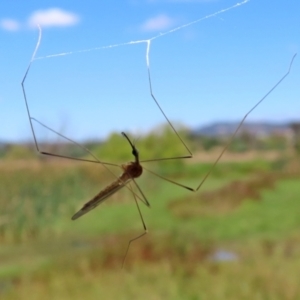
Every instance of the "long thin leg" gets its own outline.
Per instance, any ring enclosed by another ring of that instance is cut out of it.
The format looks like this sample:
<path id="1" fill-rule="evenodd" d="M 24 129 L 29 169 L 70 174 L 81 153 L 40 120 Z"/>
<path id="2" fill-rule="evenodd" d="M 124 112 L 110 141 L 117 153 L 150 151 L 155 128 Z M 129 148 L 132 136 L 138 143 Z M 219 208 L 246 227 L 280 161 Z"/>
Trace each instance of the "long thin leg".
<path id="1" fill-rule="evenodd" d="M 239 130 L 250 113 L 268 97 L 289 74 L 291 70 L 292 65 L 297 54 L 296 52 L 292 58 L 288 70 L 272 88 L 253 106 L 246 114 L 241 121 L 221 152 L 209 170 L 196 188 L 192 188 L 164 177 L 144 167 L 145 170 L 160 178 L 194 192 L 198 191 L 211 173 L 229 146 L 232 142 Z M 192 157 L 192 155 L 188 157 L 174 157 L 140 161 L 143 162 L 141 163 L 156 161 L 169 160 L 173 159 L 190 158 Z M 177 132 L 169 120 L 164 113 L 163 114 L 167 120 L 175 134 L 179 136 Z M 162 110 L 152 93 L 152 88 L 151 90 L 151 94 L 153 98 L 159 107 L 162 112 Z M 188 149 L 186 145 L 181 138 L 179 138 L 183 145 Z M 149 78 L 151 84 L 150 72 L 149 73 Z M 190 154 L 192 151 L 188 150 Z"/>
<path id="2" fill-rule="evenodd" d="M 116 164 L 105 162 L 100 161 L 89 149 L 58 132 L 54 130 L 38 120 L 31 116 L 25 88 L 25 82 L 29 72 L 32 64 L 35 59 L 35 56 L 41 43 L 42 33 L 40 26 L 38 26 L 39 32 L 38 40 L 31 59 L 21 83 L 24 98 L 28 117 L 36 149 L 40 154 L 50 156 L 75 160 L 80 161 L 96 163 L 100 164 L 108 171 L 117 179 L 119 177 L 111 171 L 107 166 L 121 167 Z M 76 145 L 91 155 L 95 160 L 90 160 L 86 159 L 78 158 L 42 151 L 39 146 L 36 135 L 34 130 L 33 121 L 37 122 L 40 125 L 54 133 L 68 141 Z M 135 194 L 133 190 L 125 184 L 125 187 L 131 191 L 134 195 L 148 206 L 150 205 L 143 193 L 139 190 L 141 193 L 142 198 L 139 195 Z"/>
<path id="3" fill-rule="evenodd" d="M 139 186 L 133 178 L 132 180 L 142 196 L 143 200 L 141 200 L 145 205 L 149 207 L 151 206 L 143 192 Z"/>
<path id="4" fill-rule="evenodd" d="M 183 156 L 169 157 L 163 158 L 159 158 L 140 161 L 144 163 L 146 162 L 159 161 L 167 160 L 178 159 L 192 158 L 193 156 L 192 152 L 191 151 L 183 140 L 178 133 L 169 119 L 164 112 L 161 106 L 158 102 L 153 92 L 151 76 L 150 69 L 149 65 L 148 68 L 148 78 L 149 84 L 150 94 L 155 103 L 161 112 L 173 131 L 185 148 L 188 151 L 189 155 Z M 289 74 L 294 60 L 297 54 L 298 53 L 295 53 L 292 58 L 290 62 L 290 64 L 288 70 L 272 88 L 253 106 L 246 114 L 240 123 L 231 137 L 229 141 L 224 148 L 213 165 L 212 170 L 214 167 L 218 162 L 232 141 L 243 124 L 248 115 L 260 104 L 262 103 L 266 97 L 274 91 L 277 87 Z M 208 177 L 211 171 L 207 174 Z M 201 183 L 200 183 L 199 187 L 203 184 Z"/>
<path id="5" fill-rule="evenodd" d="M 148 65 L 148 80 L 149 84 L 150 94 L 152 98 L 161 112 L 168 123 L 172 130 L 176 135 L 183 145 L 189 154 L 185 156 L 181 156 L 172 158 L 163 158 L 155 159 L 155 161 L 166 160 L 175 159 L 179 159 L 192 158 L 193 154 L 192 153 L 188 147 L 178 133 L 169 119 L 164 112 L 153 93 L 151 77 L 150 68 Z M 150 160 L 146 160 L 142 162 L 152 161 Z"/>
<path id="6" fill-rule="evenodd" d="M 31 60 L 27 69 L 21 83 L 27 112 L 28 118 L 30 123 L 31 129 L 33 136 L 36 149 L 40 154 L 44 155 L 70 159 L 74 160 L 87 162 L 98 163 L 105 167 L 115 178 L 119 177 L 111 171 L 106 165 L 120 167 L 119 165 L 111 163 L 105 162 L 100 161 L 89 149 L 78 143 L 72 140 L 60 133 L 54 130 L 38 120 L 31 116 L 26 93 L 25 86 L 25 82 L 31 66 L 35 58 L 37 52 L 40 45 L 42 34 L 41 28 L 38 25 L 39 33 L 38 40 L 32 56 Z M 91 155 L 95 160 L 90 160 L 86 159 L 78 158 L 51 153 L 40 150 L 34 129 L 32 120 L 36 122 L 42 126 L 47 129 L 68 141 L 76 145 Z M 136 196 L 143 202 L 145 198 L 141 192 L 143 199 L 137 195 Z M 134 193 L 132 190 L 125 185 L 130 191 Z M 148 205 L 146 199 L 146 205 Z"/>
<path id="7" fill-rule="evenodd" d="M 25 82 L 36 54 L 40 45 L 42 36 L 42 32 L 40 27 L 38 25 L 39 33 L 38 40 L 31 59 L 21 83 L 24 98 L 28 117 L 30 123 L 31 129 L 33 136 L 36 149 L 40 154 L 59 157 L 64 158 L 72 159 L 82 161 L 92 162 L 114 166 L 118 166 L 118 165 L 110 163 L 102 162 L 92 153 L 87 148 L 59 133 L 41 122 L 33 117 L 31 116 L 26 93 L 25 86 Z M 96 160 L 90 160 L 77 158 L 46 152 L 40 150 L 34 129 L 33 122 L 34 121 L 38 123 L 45 128 L 53 132 L 59 136 L 75 144 L 88 153 Z"/>
<path id="8" fill-rule="evenodd" d="M 42 31 L 40 26 L 38 24 L 39 33 L 38 40 L 31 59 L 24 76 L 21 83 L 22 87 L 23 94 L 25 101 L 26 108 L 30 123 L 31 129 L 34 139 L 37 150 L 39 151 L 38 145 L 34 130 L 28 104 L 24 85 L 29 71 L 34 60 L 37 52 L 40 45 L 41 40 L 42 36 Z"/>
<path id="9" fill-rule="evenodd" d="M 128 242 L 128 245 L 125 254 L 122 264 L 122 267 L 123 269 L 127 256 L 131 243 L 147 234 L 148 232 L 148 230 L 144 221 L 140 208 L 138 204 L 138 202 L 134 193 L 133 194 L 134 198 L 139 214 L 140 217 L 143 225 L 144 232 L 138 236 L 132 239 Z M 137 185 L 136 182 L 135 184 Z"/>
<path id="10" fill-rule="evenodd" d="M 181 187 L 191 191 L 196 191 L 196 190 L 192 188 L 177 182 L 162 176 L 148 169 L 143 166 L 143 169 L 152 174 L 160 178 L 173 184 Z"/>
<path id="11" fill-rule="evenodd" d="M 36 148 L 38 152 L 44 155 L 47 155 L 57 157 L 65 158 L 69 159 L 82 161 L 95 163 L 99 163 L 105 165 L 115 166 L 119 167 L 119 165 L 111 163 L 101 161 L 87 148 L 73 140 L 56 131 L 44 124 L 38 120 L 32 117 L 30 117 L 31 119 L 38 123 L 42 126 L 68 141 L 76 145 L 92 156 L 95 160 L 91 160 L 78 158 L 51 153 L 39 150 L 38 144 L 36 144 Z"/>

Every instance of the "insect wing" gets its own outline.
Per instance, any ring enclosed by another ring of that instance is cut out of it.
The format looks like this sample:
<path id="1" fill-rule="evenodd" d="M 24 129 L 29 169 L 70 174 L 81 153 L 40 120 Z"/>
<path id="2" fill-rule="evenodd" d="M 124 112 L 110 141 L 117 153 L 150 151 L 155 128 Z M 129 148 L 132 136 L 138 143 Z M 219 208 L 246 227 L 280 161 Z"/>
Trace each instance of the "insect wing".
<path id="1" fill-rule="evenodd" d="M 84 205 L 77 213 L 73 215 L 72 220 L 76 220 L 77 219 L 91 210 L 95 208 L 115 193 L 122 188 L 128 183 L 129 183 L 131 179 L 128 179 L 128 180 L 124 182 L 124 181 L 117 180 L 112 183 L 112 184 L 108 186 L 98 194 L 92 199 L 86 203 Z"/>

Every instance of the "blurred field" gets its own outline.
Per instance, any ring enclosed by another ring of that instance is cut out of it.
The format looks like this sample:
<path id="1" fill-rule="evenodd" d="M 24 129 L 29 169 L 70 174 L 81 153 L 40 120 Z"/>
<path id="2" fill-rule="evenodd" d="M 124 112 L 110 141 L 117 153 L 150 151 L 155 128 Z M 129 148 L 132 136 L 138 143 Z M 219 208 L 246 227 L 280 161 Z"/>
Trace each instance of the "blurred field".
<path id="1" fill-rule="evenodd" d="M 238 160 L 226 158 L 216 169 L 198 193 L 192 193 L 145 173 L 138 181 L 152 207 L 148 208 L 141 204 L 144 218 L 149 230 L 148 234 L 131 245 L 124 269 L 120 269 L 128 241 L 144 231 L 130 191 L 125 188 L 89 214 L 75 221 L 71 221 L 71 215 L 111 180 L 105 169 L 99 165 L 58 159 L 40 160 L 30 158 L 26 160 L 2 160 L 0 164 L 0 263 L 0 299 L 7 299 L 150 299 L 300 299 L 300 196 L 300 165 L 297 158 L 285 157 L 276 152 L 267 159 L 261 155 L 240 155 Z M 210 163 L 202 163 L 200 153 L 194 164 L 189 163 L 154 165 L 152 169 L 179 182 L 195 187 L 208 170 Z"/>

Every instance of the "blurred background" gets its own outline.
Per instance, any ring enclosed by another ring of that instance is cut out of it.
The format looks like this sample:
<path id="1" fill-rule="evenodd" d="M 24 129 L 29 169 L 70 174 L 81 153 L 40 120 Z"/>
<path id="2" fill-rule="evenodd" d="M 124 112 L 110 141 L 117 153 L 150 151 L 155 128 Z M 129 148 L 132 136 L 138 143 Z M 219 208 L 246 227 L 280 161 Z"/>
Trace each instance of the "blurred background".
<path id="1" fill-rule="evenodd" d="M 100 297 L 120 299 L 299 299 L 300 235 L 300 185 L 300 114 L 299 97 L 300 63 L 296 56 L 290 75 L 249 116 L 237 135 L 199 190 L 193 193 L 146 171 L 137 182 L 151 204 L 151 209 L 139 203 L 149 234 L 131 243 L 123 269 L 122 264 L 129 241 L 144 232 L 132 193 L 125 187 L 96 209 L 76 221 L 71 221 L 71 216 L 84 204 L 121 174 L 120 164 L 133 160 L 130 146 L 120 131 L 126 132 L 139 150 L 141 160 L 153 160 L 142 165 L 163 177 L 195 189 L 202 182 L 244 116 L 278 81 L 287 71 L 293 55 L 299 50 L 300 38 L 299 4 L 292 2 L 245 1 L 238 4 L 234 1 L 130 1 L 108 3 L 53 1 L 18 3 L 18 11 L 8 0 L 0 3 L 0 34 L 2 42 L 0 49 L 0 117 L 1 121 L 0 142 L 0 299 L 94 299 Z M 36 150 L 22 92 L 21 83 L 38 39 L 37 23 L 42 29 L 41 43 L 24 84 L 31 116 L 61 135 L 33 122 L 33 127 L 41 151 L 77 158 L 117 164 L 108 168 L 98 163 L 78 161 L 41 155 Z M 151 97 L 147 71 L 150 71 L 153 94 L 194 157 L 190 159 L 155 160 L 189 155 L 188 151 L 171 128 Z"/>

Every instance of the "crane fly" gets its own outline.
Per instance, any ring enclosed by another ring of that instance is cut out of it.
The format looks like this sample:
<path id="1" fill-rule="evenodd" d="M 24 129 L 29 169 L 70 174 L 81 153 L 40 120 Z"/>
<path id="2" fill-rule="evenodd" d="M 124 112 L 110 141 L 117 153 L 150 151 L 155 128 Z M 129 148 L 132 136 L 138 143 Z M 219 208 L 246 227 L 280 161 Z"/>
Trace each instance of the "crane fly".
<path id="1" fill-rule="evenodd" d="M 184 147 L 188 153 L 187 155 L 171 157 L 167 157 L 144 160 L 140 161 L 138 151 L 135 146 L 126 134 L 122 131 L 122 135 L 126 138 L 132 149 L 132 154 L 136 160 L 120 166 L 116 164 L 100 161 L 89 149 L 65 136 L 49 127 L 38 120 L 31 116 L 27 99 L 25 88 L 25 82 L 29 71 L 32 64 L 35 59 L 35 55 L 39 47 L 41 38 L 41 30 L 39 27 L 39 38 L 33 54 L 32 58 L 26 71 L 21 84 L 28 117 L 36 149 L 41 154 L 51 156 L 101 164 L 104 167 L 116 178 L 112 183 L 102 190 L 82 207 L 78 212 L 73 215 L 72 220 L 75 220 L 92 210 L 102 203 L 111 196 L 124 187 L 126 187 L 132 194 L 136 204 L 144 230 L 142 234 L 134 238 L 129 241 L 123 262 L 124 264 L 130 245 L 134 240 L 138 239 L 147 233 L 147 228 L 140 209 L 137 200 L 141 200 L 146 206 L 151 207 L 146 197 L 135 180 L 137 178 L 141 176 L 144 170 L 170 183 L 186 189 L 193 192 L 197 192 L 206 180 L 223 155 L 226 150 L 232 142 L 248 115 L 270 95 L 277 87 L 289 74 L 294 60 L 297 54 L 294 54 L 290 62 L 288 70 L 273 86 L 245 115 L 238 125 L 236 129 L 206 174 L 200 182 L 195 188 L 190 187 L 160 175 L 141 165 L 141 163 L 147 163 L 151 162 L 192 158 L 193 154 L 170 121 L 157 100 L 153 92 L 150 69 L 148 64 L 147 69 L 150 95 L 172 130 Z M 39 146 L 36 135 L 34 130 L 33 121 L 68 141 L 78 146 L 91 155 L 93 159 L 78 158 L 64 155 L 42 151 Z M 121 167 L 123 173 L 119 176 L 115 175 L 107 166 Z M 138 194 L 133 190 L 131 183 L 138 189 Z"/>
<path id="2" fill-rule="evenodd" d="M 123 131 L 122 134 L 128 141 L 132 148 L 132 154 L 136 161 L 120 165 L 122 166 L 123 172 L 115 181 L 102 190 L 92 199 L 86 203 L 84 205 L 72 218 L 73 221 L 85 214 L 99 205 L 104 201 L 122 188 L 132 180 L 141 176 L 143 169 L 139 162 L 139 155 L 138 151 L 129 138 Z M 150 206 L 149 202 L 145 198 L 147 206 Z"/>

